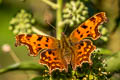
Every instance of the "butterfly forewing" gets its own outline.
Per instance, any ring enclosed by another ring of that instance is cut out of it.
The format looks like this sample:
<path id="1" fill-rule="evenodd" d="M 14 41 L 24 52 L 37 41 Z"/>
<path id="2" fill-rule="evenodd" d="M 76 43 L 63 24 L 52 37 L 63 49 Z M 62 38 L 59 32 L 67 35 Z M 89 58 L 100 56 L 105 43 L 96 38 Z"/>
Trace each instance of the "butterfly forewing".
<path id="1" fill-rule="evenodd" d="M 98 30 L 98 25 L 106 21 L 107 20 L 106 16 L 104 12 L 99 12 L 101 13 L 98 13 L 93 16 L 87 20 L 83 23 L 71 33 L 69 37 L 71 41 L 76 43 L 77 42 L 78 42 L 83 39 L 87 37 L 92 37 L 94 40 L 100 37 L 100 34 Z"/>
<path id="2" fill-rule="evenodd" d="M 16 44 L 15 45 L 17 46 L 21 44 L 27 45 L 29 48 L 31 57 L 32 56 L 37 56 L 40 50 L 45 49 L 53 49 L 57 48 L 58 42 L 58 40 L 52 37 L 40 35 L 34 34 L 29 35 L 25 34 L 27 35 L 23 34 L 19 34 L 21 35 L 17 35 L 16 38 Z"/>

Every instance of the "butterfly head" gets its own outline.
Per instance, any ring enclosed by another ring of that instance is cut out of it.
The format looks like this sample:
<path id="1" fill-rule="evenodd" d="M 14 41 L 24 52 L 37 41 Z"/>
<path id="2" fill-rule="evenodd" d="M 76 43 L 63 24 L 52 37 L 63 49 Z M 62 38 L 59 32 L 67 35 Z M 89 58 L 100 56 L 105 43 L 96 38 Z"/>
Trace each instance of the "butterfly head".
<path id="1" fill-rule="evenodd" d="M 61 40 L 63 40 L 64 38 L 64 41 L 67 37 L 64 33 L 63 31 L 61 34 Z"/>
<path id="2" fill-rule="evenodd" d="M 61 39 L 62 43 L 64 43 L 69 46 L 70 46 L 70 44 L 67 36 L 62 32 L 61 36 L 62 34 Z"/>

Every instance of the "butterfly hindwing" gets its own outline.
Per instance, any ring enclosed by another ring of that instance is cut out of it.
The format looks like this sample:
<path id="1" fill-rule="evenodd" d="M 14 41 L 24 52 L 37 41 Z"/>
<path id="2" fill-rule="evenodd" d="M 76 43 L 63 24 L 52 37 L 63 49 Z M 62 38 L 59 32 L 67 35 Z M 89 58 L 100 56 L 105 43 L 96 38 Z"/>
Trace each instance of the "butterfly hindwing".
<path id="1" fill-rule="evenodd" d="M 91 52 L 95 50 L 96 48 L 92 43 L 90 40 L 86 39 L 82 40 L 78 43 L 73 46 L 74 48 L 75 56 L 73 57 L 75 57 L 73 61 L 71 62 L 74 63 L 72 67 L 73 67 L 74 71 L 78 65 L 79 66 L 81 67 L 82 65 L 82 63 L 87 62 L 91 64 L 92 64 L 91 57 Z"/>
<path id="2" fill-rule="evenodd" d="M 15 45 L 17 46 L 21 44 L 27 45 L 29 48 L 31 57 L 32 56 L 37 56 L 40 50 L 47 49 L 52 49 L 57 48 L 58 42 L 57 44 L 58 40 L 52 37 L 40 35 L 34 34 L 29 35 L 31 34 L 19 34 L 21 35 L 17 35 L 16 38 L 16 44 Z"/>
<path id="3" fill-rule="evenodd" d="M 40 61 L 38 61 L 42 64 L 47 65 L 48 69 L 49 67 L 49 72 L 50 74 L 53 70 L 58 69 L 62 71 L 63 70 L 67 70 L 67 65 L 65 61 L 63 60 L 65 59 L 61 59 L 61 52 L 60 54 L 61 51 L 56 49 L 52 50 L 53 49 L 49 49 L 45 51 L 40 54 Z"/>
<path id="4" fill-rule="evenodd" d="M 70 34 L 70 37 L 69 37 L 72 42 L 78 42 L 83 39 L 87 37 L 92 37 L 94 40 L 100 37 L 100 34 L 98 30 L 98 25 L 106 21 L 107 19 L 104 12 L 99 12 L 101 13 L 98 13 L 93 16 L 87 20 L 83 23 Z"/>

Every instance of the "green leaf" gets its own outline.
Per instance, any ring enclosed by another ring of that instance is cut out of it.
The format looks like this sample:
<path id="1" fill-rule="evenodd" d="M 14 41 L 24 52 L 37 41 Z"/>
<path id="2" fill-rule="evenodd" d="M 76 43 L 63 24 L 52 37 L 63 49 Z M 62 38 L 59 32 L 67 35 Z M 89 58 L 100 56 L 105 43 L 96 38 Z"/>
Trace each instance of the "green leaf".
<path id="1" fill-rule="evenodd" d="M 0 74 L 3 73 L 10 71 L 17 70 L 34 70 L 42 72 L 46 69 L 48 69 L 46 67 L 37 63 L 33 62 L 20 62 L 22 63 L 17 63 L 4 68 L 0 69 Z"/>
<path id="2" fill-rule="evenodd" d="M 111 51 L 108 49 L 102 48 L 98 48 L 94 51 L 96 52 L 92 52 L 94 53 L 98 52 L 97 53 L 99 52 L 99 54 L 111 55 Z"/>
<path id="3" fill-rule="evenodd" d="M 120 52 L 116 53 L 113 54 L 115 55 L 113 55 L 107 59 L 106 63 L 107 65 L 106 69 L 111 72 L 120 71 Z"/>

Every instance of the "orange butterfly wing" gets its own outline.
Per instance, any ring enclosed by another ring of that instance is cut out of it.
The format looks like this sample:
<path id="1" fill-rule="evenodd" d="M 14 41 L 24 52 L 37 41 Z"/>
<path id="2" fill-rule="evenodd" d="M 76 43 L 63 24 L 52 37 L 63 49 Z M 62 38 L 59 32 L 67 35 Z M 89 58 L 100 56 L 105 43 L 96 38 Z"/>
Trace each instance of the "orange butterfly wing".
<path id="1" fill-rule="evenodd" d="M 69 39 L 73 45 L 74 53 L 72 54 L 76 56 L 73 56 L 72 61 L 72 66 L 74 70 L 75 70 L 77 66 L 82 66 L 82 63 L 87 62 L 91 64 L 92 62 L 90 58 L 91 56 L 91 52 L 95 50 L 96 48 L 92 43 L 92 41 L 85 39 L 84 38 L 90 37 L 95 40 L 99 38 L 101 34 L 99 33 L 98 29 L 98 25 L 101 24 L 107 20 L 106 16 L 104 12 L 99 12 L 101 13 L 98 13 L 93 16 L 87 20 L 83 23 L 71 33 Z"/>
<path id="2" fill-rule="evenodd" d="M 83 40 L 82 40 L 78 43 L 74 45 L 75 56 L 74 57 L 72 63 L 73 70 L 75 70 L 77 66 L 80 66 L 81 68 L 82 64 L 83 63 L 88 62 L 86 63 L 92 64 L 91 57 L 91 52 L 95 50 L 96 48 L 92 43 L 90 40 L 86 39 L 85 39 Z"/>
<path id="3" fill-rule="evenodd" d="M 30 56 L 37 56 L 39 52 L 40 51 L 41 51 L 40 54 L 40 62 L 39 60 L 40 64 L 48 65 L 46 66 L 49 68 L 49 72 L 50 74 L 53 70 L 57 69 L 60 69 L 61 71 L 63 70 L 67 70 L 67 65 L 65 60 L 63 58 L 62 60 L 61 53 L 61 48 L 60 50 L 58 46 L 61 44 L 59 44 L 59 40 L 56 39 L 52 37 L 48 36 L 39 35 L 35 34 L 30 35 L 20 34 L 21 35 L 17 35 L 16 38 L 16 43 L 15 45 L 17 46 L 21 44 L 27 45 L 29 48 L 30 52 Z"/>
<path id="4" fill-rule="evenodd" d="M 104 12 L 99 12 L 101 13 L 98 13 L 93 16 L 87 20 L 83 23 L 71 33 L 69 39 L 70 37 L 70 39 L 74 44 L 74 42 L 78 42 L 83 39 L 87 37 L 92 37 L 94 40 L 100 37 L 100 34 L 98 30 L 98 25 L 99 25 L 106 21 L 107 20 L 106 16 Z"/>
<path id="5" fill-rule="evenodd" d="M 62 57 L 60 49 L 56 49 L 52 50 L 53 49 L 47 49 L 47 50 L 41 53 L 40 56 L 40 63 L 48 66 L 49 68 L 49 72 L 50 74 L 53 70 L 58 69 L 61 71 L 63 70 L 67 71 L 67 64 L 65 60 L 63 59 L 62 59 L 61 55 Z"/>
<path id="6" fill-rule="evenodd" d="M 59 47 L 57 47 L 58 43 L 58 40 L 52 37 L 40 35 L 35 34 L 29 35 L 23 34 L 19 34 L 21 35 L 17 35 L 16 38 L 16 44 L 15 45 L 17 46 L 21 44 L 27 45 L 29 48 L 30 52 L 30 56 L 37 56 L 40 50 L 49 49 L 54 49 Z"/>

